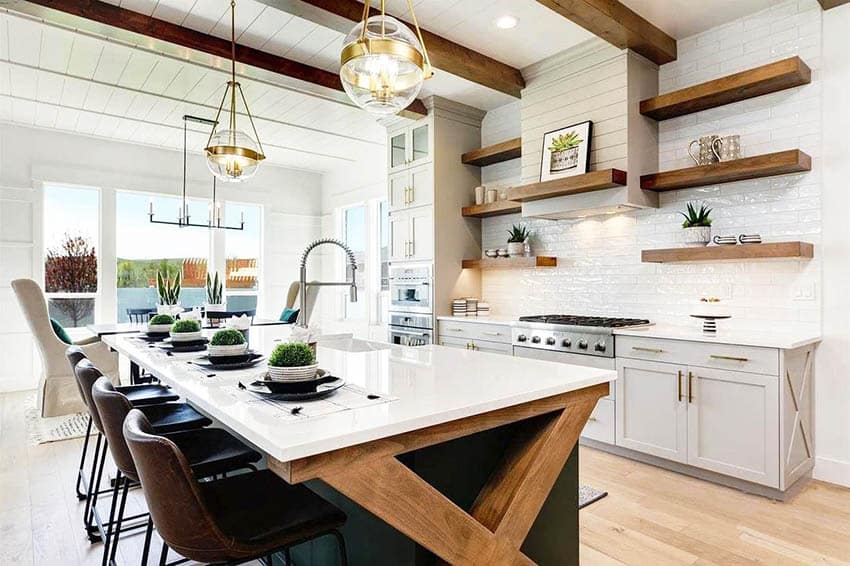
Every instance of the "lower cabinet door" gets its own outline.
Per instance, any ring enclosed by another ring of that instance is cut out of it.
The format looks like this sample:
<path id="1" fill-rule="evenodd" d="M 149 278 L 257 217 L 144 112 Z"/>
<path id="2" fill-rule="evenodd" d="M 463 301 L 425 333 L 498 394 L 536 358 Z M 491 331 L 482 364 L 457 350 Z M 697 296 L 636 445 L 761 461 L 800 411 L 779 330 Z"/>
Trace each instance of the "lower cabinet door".
<path id="1" fill-rule="evenodd" d="M 508 343 L 491 342 L 479 340 L 473 340 L 473 346 L 474 350 L 478 351 L 512 355 L 512 345 Z"/>
<path id="2" fill-rule="evenodd" d="M 467 339 L 460 338 L 440 337 L 439 341 L 439 345 L 455 348 L 462 349 L 471 349 L 471 340 Z"/>
<path id="3" fill-rule="evenodd" d="M 614 420 L 615 411 L 614 400 L 605 398 L 599 400 L 581 434 L 582 437 L 610 444 L 615 444 L 615 424 Z"/>
<path id="4" fill-rule="evenodd" d="M 630 359 L 617 359 L 618 378 L 616 382 L 616 445 L 681 463 L 687 462 L 688 422 L 688 406 L 685 380 L 686 366 Z"/>
<path id="5" fill-rule="evenodd" d="M 688 367 L 688 379 L 692 398 L 688 406 L 688 464 L 705 469 L 776 488 L 779 488 L 779 386 L 778 377 L 739 372 L 693 367 Z"/>

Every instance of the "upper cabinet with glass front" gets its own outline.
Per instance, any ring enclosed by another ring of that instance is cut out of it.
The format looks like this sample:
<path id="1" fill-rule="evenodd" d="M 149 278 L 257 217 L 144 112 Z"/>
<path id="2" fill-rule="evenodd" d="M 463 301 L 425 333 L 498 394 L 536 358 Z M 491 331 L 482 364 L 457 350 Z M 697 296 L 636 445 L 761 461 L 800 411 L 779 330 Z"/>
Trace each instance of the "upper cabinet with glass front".
<path id="1" fill-rule="evenodd" d="M 388 138 L 388 160 L 390 173 L 431 161 L 433 136 L 429 118 L 424 118 L 413 124 L 390 132 Z"/>

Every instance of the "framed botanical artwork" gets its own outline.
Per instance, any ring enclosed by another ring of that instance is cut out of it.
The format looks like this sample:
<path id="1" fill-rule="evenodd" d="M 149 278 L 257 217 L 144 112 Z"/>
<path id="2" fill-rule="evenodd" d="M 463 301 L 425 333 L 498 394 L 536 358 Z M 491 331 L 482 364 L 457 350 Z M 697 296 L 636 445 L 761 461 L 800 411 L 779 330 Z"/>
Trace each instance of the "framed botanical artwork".
<path id="1" fill-rule="evenodd" d="M 544 134 L 542 154 L 540 182 L 560 178 L 587 173 L 589 166 L 592 130 L 592 121 L 586 121 L 550 132 Z"/>

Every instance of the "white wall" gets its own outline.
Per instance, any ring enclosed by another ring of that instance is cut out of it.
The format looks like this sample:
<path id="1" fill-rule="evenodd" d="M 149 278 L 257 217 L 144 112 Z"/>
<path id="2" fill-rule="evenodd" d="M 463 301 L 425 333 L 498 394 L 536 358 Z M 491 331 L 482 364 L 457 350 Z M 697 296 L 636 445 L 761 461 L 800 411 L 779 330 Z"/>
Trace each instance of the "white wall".
<path id="1" fill-rule="evenodd" d="M 0 392 L 35 387 L 38 368 L 34 367 L 32 342 L 9 284 L 12 279 L 23 277 L 40 278 L 42 259 L 40 183 L 47 182 L 73 184 L 101 188 L 105 195 L 119 189 L 178 195 L 182 185 L 182 153 L 168 150 L 48 130 L 0 124 L 0 311 L 12 321 L 0 326 L 0 355 L 5 361 L 0 367 Z M 298 277 L 297 258 L 306 243 L 319 235 L 321 227 L 321 174 L 264 165 L 256 177 L 243 184 L 227 186 L 220 184 L 222 199 L 263 205 L 265 214 L 261 271 L 261 315 L 279 316 L 290 282 Z M 212 182 L 201 155 L 190 155 L 190 195 L 208 198 Z M 105 273 L 101 280 L 108 282 L 110 273 Z"/>
<path id="2" fill-rule="evenodd" d="M 816 477 L 850 486 L 850 386 L 847 381 L 850 368 L 850 221 L 850 193 L 847 188 L 850 177 L 850 88 L 850 34 L 850 4 L 823 12 L 823 189 L 822 202 L 823 243 L 820 250 L 823 264 L 822 302 L 823 306 L 823 341 L 818 350 L 816 361 L 817 378 L 815 383 Z"/>

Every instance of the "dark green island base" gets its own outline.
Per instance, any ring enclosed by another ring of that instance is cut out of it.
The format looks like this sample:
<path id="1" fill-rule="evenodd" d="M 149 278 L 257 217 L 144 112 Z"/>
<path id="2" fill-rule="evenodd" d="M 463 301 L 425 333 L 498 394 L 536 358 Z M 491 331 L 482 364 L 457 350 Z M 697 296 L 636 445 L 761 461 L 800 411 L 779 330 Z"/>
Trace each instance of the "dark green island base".
<path id="1" fill-rule="evenodd" d="M 468 511 L 479 491 L 502 456 L 515 431 L 521 422 L 408 453 L 398 459 L 462 508 Z M 347 544 L 349 565 L 354 566 L 431 566 L 437 561 L 434 555 L 341 494 L 319 481 L 308 482 L 309 487 L 344 510 L 349 519 L 342 530 Z M 578 492 L 578 450 L 574 449 L 525 541 L 521 551 L 541 566 L 571 566 L 579 564 Z M 329 536 L 311 543 L 302 544 L 293 549 L 294 562 L 299 566 L 334 566 L 339 564 L 335 544 Z"/>

